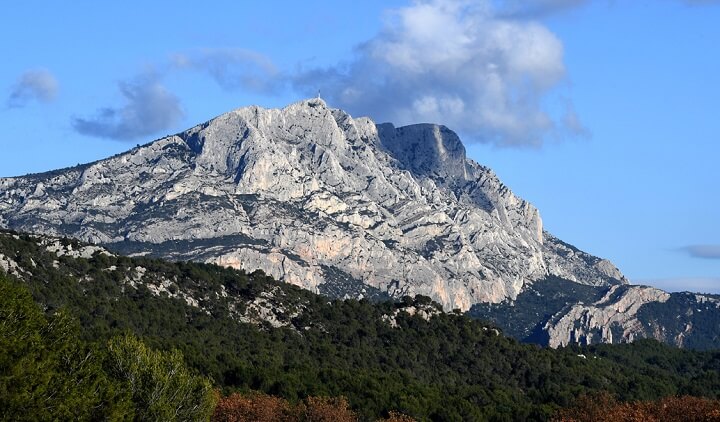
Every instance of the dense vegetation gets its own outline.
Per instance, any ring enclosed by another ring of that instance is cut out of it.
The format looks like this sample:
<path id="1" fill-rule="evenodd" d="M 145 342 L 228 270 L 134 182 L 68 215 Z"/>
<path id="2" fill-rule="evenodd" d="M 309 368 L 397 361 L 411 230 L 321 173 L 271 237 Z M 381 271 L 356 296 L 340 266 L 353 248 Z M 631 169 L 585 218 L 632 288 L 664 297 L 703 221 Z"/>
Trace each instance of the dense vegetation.
<path id="1" fill-rule="evenodd" d="M 186 367 L 179 351 L 166 352 L 151 350 L 135 337 L 129 334 L 115 337 L 106 342 L 84 342 L 79 339 L 77 323 L 65 312 L 58 312 L 46 317 L 24 287 L 12 283 L 0 274 L 0 419 L 11 421 L 92 420 L 201 420 L 209 417 L 215 406 L 216 398 L 209 380 L 195 374 Z"/>
<path id="2" fill-rule="evenodd" d="M 334 301 L 273 280 L 261 273 L 249 274 L 216 266 L 94 254 L 90 259 L 54 255 L 32 237 L 0 235 L 0 252 L 19 264 L 22 269 L 12 283 L 25 285 L 50 316 L 62 308 L 78 317 L 82 330 L 74 334 L 88 344 L 101 345 L 107 349 L 126 332 L 136 333 L 146 345 L 159 350 L 180 350 L 188 365 L 211 379 L 225 394 L 256 391 L 280 397 L 295 406 L 311 397 L 346 397 L 351 408 L 362 420 L 374 420 L 394 410 L 421 420 L 500 420 L 547 419 L 582 394 L 607 391 L 623 400 L 651 400 L 680 393 L 715 398 L 720 394 L 720 352 L 699 352 L 672 348 L 650 340 L 627 345 L 552 350 L 519 343 L 498 333 L 494 327 L 460 314 L 439 314 L 428 319 L 398 310 L 420 308 L 431 312 L 434 306 L 427 297 L 405 298 L 402 302 Z M 285 326 L 274 327 L 267 323 L 243 323 L 238 317 L 259 299 L 272 300 L 287 311 L 278 316 Z M 105 391 L 121 391 L 111 384 Z M 80 247 L 71 240 L 64 243 Z M 154 287 L 163 283 L 164 291 Z"/>
<path id="3" fill-rule="evenodd" d="M 641 308 L 638 313 L 638 320 L 662 334 L 664 340 L 670 342 L 674 333 L 687 333 L 691 330 L 689 334 L 683 336 L 682 346 L 700 350 L 715 348 L 720 341 L 720 326 L 717 316 L 719 303 L 705 300 L 692 293 L 674 293 L 666 303 L 651 303 Z M 719 295 L 706 295 L 716 299 Z M 684 318 L 677 317 L 682 314 Z"/>

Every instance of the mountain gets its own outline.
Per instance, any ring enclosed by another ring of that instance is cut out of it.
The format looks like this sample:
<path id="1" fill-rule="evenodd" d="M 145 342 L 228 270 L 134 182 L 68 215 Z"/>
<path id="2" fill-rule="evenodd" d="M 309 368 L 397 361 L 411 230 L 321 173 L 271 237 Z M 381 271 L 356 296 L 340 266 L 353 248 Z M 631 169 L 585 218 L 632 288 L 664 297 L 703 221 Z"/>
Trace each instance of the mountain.
<path id="1" fill-rule="evenodd" d="M 522 344 L 501 334 L 496 328 L 462 314 L 444 312 L 427 297 L 404 297 L 401 301 L 332 300 L 257 272 L 251 273 L 207 264 L 163 261 L 146 257 L 128 258 L 76 240 L 0 231 L 0 292 L 22 289 L 29 292 L 52 324 L 52 329 L 33 328 L 48 341 L 46 346 L 20 326 L 34 325 L 26 316 L 33 299 L 19 303 L 7 294 L 0 296 L 0 329 L 3 343 L 0 385 L 9 386 L 10 394 L 19 392 L 10 382 L 14 379 L 28 386 L 38 379 L 64 386 L 60 398 L 79 388 L 73 380 L 88 380 L 87 371 L 72 370 L 106 356 L 97 349 L 92 353 L 67 353 L 75 343 L 89 342 L 104 348 L 119 335 L 133 334 L 149 347 L 170 355 L 212 380 L 213 387 L 227 392 L 256 390 L 296 402 L 308 396 L 345 397 L 362 420 L 375 420 L 393 409 L 421 420 L 546 420 L 560 408 L 569 406 L 577 396 L 605 391 L 623 400 L 647 400 L 684 394 L 717 398 L 720 393 L 720 351 L 683 350 L 647 340 L 623 345 L 576 346 L 554 349 Z M 141 385 L 153 384 L 152 374 L 164 376 L 165 365 L 139 352 L 131 371 L 121 373 L 124 380 L 150 363 L 155 372 L 142 377 Z M 115 404 L 102 388 L 91 378 L 92 384 L 80 384 L 90 402 L 101 405 Z M 10 369 L 30 370 L 35 377 L 23 377 L 23 372 L 9 371 L 6 357 L 16 357 L 18 350 L 43 350 Z M 21 395 L 17 407 L 27 413 L 29 400 L 45 411 L 56 395 L 50 390 L 46 400 Z M 63 347 L 53 374 L 35 358 L 47 361 L 48 351 Z M 141 395 L 153 395 L 153 402 L 132 399 L 141 407 L 169 397 L 155 389 L 137 388 Z M 38 420 L 30 413 L 2 415 L 9 420 Z M 178 401 L 177 389 L 171 388 L 173 400 Z M 190 409 L 188 399 L 180 402 Z"/>
<path id="2" fill-rule="evenodd" d="M 424 124 L 396 128 L 389 124 L 376 125 L 367 118 L 354 119 L 342 110 L 330 109 L 320 98 L 297 102 L 281 110 L 256 107 L 241 108 L 186 131 L 88 165 L 24 177 L 0 179 L 0 226 L 17 230 L 68 236 L 103 245 L 122 252 L 215 263 L 251 271 L 258 268 L 279 279 L 331 296 L 428 295 L 448 309 L 468 310 L 475 303 L 514 299 L 525 285 L 552 275 L 584 284 L 609 286 L 628 282 L 611 263 L 566 246 L 543 230 L 541 216 L 531 204 L 515 196 L 490 170 L 466 158 L 465 149 L 456 134 L 443 126 Z"/>
<path id="3" fill-rule="evenodd" d="M 278 110 L 252 106 L 232 111 L 181 133 L 158 140 L 104 160 L 47 173 L 0 179 L 0 227 L 35 233 L 72 237 L 125 254 L 212 263 L 249 271 L 260 270 L 277 279 L 332 297 L 379 298 L 427 295 L 447 310 L 460 309 L 482 318 L 501 320 L 506 313 L 519 315 L 508 327 L 521 323 L 517 338 L 540 339 L 543 344 L 560 345 L 575 341 L 629 341 L 638 337 L 663 337 L 661 333 L 639 328 L 637 313 L 654 304 L 663 304 L 672 296 L 655 289 L 633 287 L 613 264 L 572 247 L 544 230 L 538 210 L 509 190 L 490 169 L 468 159 L 458 135 L 442 125 L 421 124 L 397 128 L 390 124 L 377 125 L 367 118 L 353 118 L 342 110 L 329 108 L 321 99 L 307 99 Z M 567 293 L 550 305 L 532 308 L 519 305 L 534 301 L 529 295 L 547 296 L 543 289 L 557 280 L 562 291 L 589 290 L 592 302 Z M 683 344 L 682 337 L 665 339 Z M 626 298 L 616 304 L 619 293 Z"/>

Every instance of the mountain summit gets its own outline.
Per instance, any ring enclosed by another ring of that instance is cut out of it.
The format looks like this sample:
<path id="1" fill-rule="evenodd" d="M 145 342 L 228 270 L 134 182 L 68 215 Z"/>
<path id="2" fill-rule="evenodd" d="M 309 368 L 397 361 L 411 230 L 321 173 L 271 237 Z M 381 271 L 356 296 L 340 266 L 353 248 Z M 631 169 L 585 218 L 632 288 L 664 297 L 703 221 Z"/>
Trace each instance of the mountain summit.
<path id="1" fill-rule="evenodd" d="M 353 118 L 342 110 L 329 108 L 321 99 L 309 99 L 276 110 L 253 106 L 234 110 L 188 130 L 87 165 L 22 177 L 0 179 L 0 227 L 39 233 L 74 237 L 132 254 L 147 254 L 180 260 L 195 260 L 251 270 L 261 269 L 272 276 L 317 292 L 339 297 L 428 295 L 448 309 L 468 310 L 476 303 L 511 301 L 536 281 L 557 277 L 585 285 L 610 287 L 628 282 L 611 262 L 584 253 L 545 232 L 537 208 L 514 195 L 491 170 L 467 158 L 459 136 L 442 125 L 420 124 L 396 128 L 391 124 L 376 124 L 368 118 Z"/>

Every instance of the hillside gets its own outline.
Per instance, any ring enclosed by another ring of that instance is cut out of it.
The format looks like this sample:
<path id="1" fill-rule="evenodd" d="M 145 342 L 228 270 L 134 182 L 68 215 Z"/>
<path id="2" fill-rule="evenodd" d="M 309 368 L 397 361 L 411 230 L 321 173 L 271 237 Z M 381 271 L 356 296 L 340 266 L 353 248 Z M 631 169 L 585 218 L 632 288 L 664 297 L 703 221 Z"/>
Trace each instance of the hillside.
<path id="1" fill-rule="evenodd" d="M 716 398 L 720 389 L 720 353 L 675 349 L 650 340 L 619 346 L 608 345 L 551 349 L 518 343 L 492 326 L 455 313 L 445 313 L 427 297 L 405 298 L 401 301 L 373 303 L 366 300 L 331 300 L 256 272 L 251 274 L 212 265 L 118 256 L 96 246 L 85 245 L 73 240 L 4 232 L 0 236 L 0 261 L 14 282 L 26 286 L 49 314 L 62 307 L 78 317 L 85 340 L 103 340 L 131 330 L 150 346 L 161 349 L 180 348 L 189 364 L 227 392 L 257 390 L 294 400 L 310 396 L 346 396 L 351 406 L 368 421 L 394 409 L 422 420 L 523 419 L 545 419 L 561 407 L 569 406 L 581 392 L 609 391 L 624 400 L 651 399 L 682 393 Z"/>

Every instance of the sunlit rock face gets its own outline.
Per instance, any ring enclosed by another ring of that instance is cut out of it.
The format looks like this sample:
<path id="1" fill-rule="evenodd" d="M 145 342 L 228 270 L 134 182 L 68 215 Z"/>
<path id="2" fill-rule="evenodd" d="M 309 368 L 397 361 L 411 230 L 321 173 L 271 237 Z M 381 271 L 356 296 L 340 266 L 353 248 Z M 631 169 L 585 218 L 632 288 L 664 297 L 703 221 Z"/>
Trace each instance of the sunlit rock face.
<path id="1" fill-rule="evenodd" d="M 614 265 L 565 244 L 544 231 L 540 215 L 532 205 L 514 195 L 491 170 L 467 158 L 459 136 L 444 126 L 424 124 L 396 128 L 390 124 L 377 125 L 368 118 L 353 118 L 342 110 L 329 108 L 321 99 L 310 99 L 279 109 L 241 108 L 180 133 L 91 164 L 25 177 L 0 179 L 0 226 L 19 230 L 70 236 L 128 253 L 209 262 L 250 270 L 260 269 L 273 276 L 314 291 L 339 296 L 428 295 L 448 309 L 468 310 L 474 303 L 512 300 L 526 285 L 552 274 L 578 283 L 602 286 L 627 283 Z"/>

